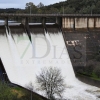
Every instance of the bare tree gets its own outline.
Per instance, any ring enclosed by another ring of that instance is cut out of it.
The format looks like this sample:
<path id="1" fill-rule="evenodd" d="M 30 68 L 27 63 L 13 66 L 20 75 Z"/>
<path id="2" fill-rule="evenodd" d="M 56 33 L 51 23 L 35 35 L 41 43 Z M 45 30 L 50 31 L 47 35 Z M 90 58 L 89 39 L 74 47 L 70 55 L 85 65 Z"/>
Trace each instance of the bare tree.
<path id="1" fill-rule="evenodd" d="M 44 7 L 44 5 L 41 1 L 37 6 L 39 8 Z"/>
<path id="2" fill-rule="evenodd" d="M 62 93 L 64 92 L 65 88 L 64 80 L 62 76 L 61 77 L 61 73 L 60 69 L 59 69 L 55 67 L 49 67 L 51 68 L 46 69 L 48 68 L 44 68 L 40 71 L 42 72 L 37 76 L 37 82 L 39 85 L 39 90 L 44 91 L 47 96 L 47 98 L 51 100 L 55 100 L 55 96 L 57 96 L 61 98 L 62 98 Z"/>

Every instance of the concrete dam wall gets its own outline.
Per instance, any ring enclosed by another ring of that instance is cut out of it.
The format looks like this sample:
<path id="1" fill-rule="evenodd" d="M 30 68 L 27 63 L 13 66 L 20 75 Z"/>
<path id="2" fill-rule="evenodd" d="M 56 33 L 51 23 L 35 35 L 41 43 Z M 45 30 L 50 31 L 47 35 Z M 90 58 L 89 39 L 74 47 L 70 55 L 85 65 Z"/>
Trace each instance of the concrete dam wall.
<path id="1" fill-rule="evenodd" d="M 100 18 L 94 17 L 63 17 L 62 21 L 63 33 L 64 33 L 67 46 L 67 47 L 69 54 L 70 57 L 73 65 L 73 67 L 82 66 L 86 66 L 88 62 L 89 61 L 94 59 L 99 52 L 100 50 Z"/>
<path id="2" fill-rule="evenodd" d="M 81 31 L 88 30 L 92 30 L 97 29 L 95 30 L 100 29 L 100 18 L 98 17 L 84 17 L 80 16 L 82 17 L 63 17 L 62 20 L 62 27 L 64 31 L 69 30 L 83 30 Z"/>
<path id="3" fill-rule="evenodd" d="M 42 33 L 44 34 L 46 30 L 47 31 L 53 33 L 55 33 L 59 31 L 60 30 L 62 30 L 65 40 L 69 54 L 70 57 L 74 68 L 74 66 L 86 66 L 87 62 L 92 59 L 96 57 L 95 56 L 99 51 L 100 39 L 99 41 L 100 33 L 100 17 L 94 16 L 75 16 L 77 17 L 73 16 L 69 17 L 65 16 L 67 17 L 62 17 L 62 22 L 60 17 L 60 23 L 59 22 L 59 17 L 57 18 L 56 19 L 56 24 L 49 25 L 45 25 L 46 22 L 45 19 L 43 19 L 42 24 L 36 25 L 32 25 L 31 23 L 28 27 L 28 22 L 27 18 L 23 18 L 22 23 L 23 24 L 15 25 L 9 25 L 9 26 L 11 33 L 15 34 L 19 34 L 19 35 L 23 33 L 23 32 L 28 34 L 28 36 L 30 39 L 31 41 L 31 37 L 30 32 L 35 33 L 35 34 Z M 2 25 L 0 27 L 0 34 L 4 34 L 5 32 L 5 27 L 6 26 Z M 5 22 L 7 26 L 7 19 L 6 19 Z"/>
<path id="4" fill-rule="evenodd" d="M 86 50 L 86 42 L 84 42 L 84 38 L 86 41 L 86 38 L 90 39 L 90 36 L 86 36 L 87 34 L 84 35 L 85 32 L 81 33 L 79 30 L 77 33 L 74 23 L 74 31 L 70 30 L 68 31 L 66 30 L 58 24 L 48 25 L 43 24 L 37 25 L 28 24 L 28 22 L 26 21 L 22 24 L 11 25 L 8 23 L 5 24 L 5 26 L 1 26 L 2 32 L 2 34 L 0 34 L 0 53 L 1 63 L 4 67 L 8 77 L 11 82 L 19 85 L 25 88 L 33 91 L 45 97 L 46 97 L 46 95 L 44 91 L 39 91 L 38 85 L 36 81 L 36 76 L 41 72 L 41 68 L 47 68 L 47 69 L 51 66 L 52 68 L 55 67 L 60 69 L 62 77 L 63 76 L 64 77 L 65 89 L 64 93 L 60 97 L 57 95 L 53 95 L 55 96 L 57 100 L 64 100 L 68 99 L 73 100 L 86 100 L 84 99 L 91 100 L 95 100 L 99 99 L 98 97 L 98 93 L 96 93 L 96 91 L 100 91 L 100 89 L 94 86 L 91 86 L 81 82 L 75 77 L 75 75 L 71 61 L 71 60 L 76 57 L 78 59 L 86 60 L 87 56 L 85 52 Z M 73 57 L 70 61 L 70 59 L 71 55 Z M 78 39 L 75 33 L 75 31 L 78 36 Z M 90 90 L 90 93 L 86 92 Z M 83 57 L 81 59 L 80 55 L 81 56 Z M 83 38 L 83 42 L 81 41 Z M 65 44 L 66 42 L 67 46 Z M 73 55 L 71 54 L 74 53 Z"/>
<path id="5" fill-rule="evenodd" d="M 72 61 L 73 66 L 86 66 L 86 62 L 92 59 L 96 56 L 97 53 L 99 53 L 100 47 L 100 31 L 83 32 L 76 31 L 72 32 L 65 32 L 66 43 L 68 48 L 67 48 L 71 59 Z"/>

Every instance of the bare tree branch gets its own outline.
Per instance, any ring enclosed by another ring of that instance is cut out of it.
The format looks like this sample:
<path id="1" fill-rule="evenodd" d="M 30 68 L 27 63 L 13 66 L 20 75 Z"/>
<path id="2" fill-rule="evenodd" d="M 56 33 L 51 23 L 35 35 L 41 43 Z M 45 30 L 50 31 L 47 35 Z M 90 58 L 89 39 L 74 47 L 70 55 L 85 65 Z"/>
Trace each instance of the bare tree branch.
<path id="1" fill-rule="evenodd" d="M 64 80 L 62 76 L 61 77 L 61 73 L 60 69 L 59 69 L 55 67 L 51 67 L 47 69 L 48 68 L 45 68 L 41 69 L 41 73 L 36 77 L 37 79 L 37 83 L 38 83 L 40 87 L 39 86 L 39 90 L 44 91 L 48 98 L 48 99 L 52 100 L 56 100 L 54 99 L 56 94 L 58 96 L 61 98 L 62 98 L 62 93 L 64 92 L 65 88 Z"/>

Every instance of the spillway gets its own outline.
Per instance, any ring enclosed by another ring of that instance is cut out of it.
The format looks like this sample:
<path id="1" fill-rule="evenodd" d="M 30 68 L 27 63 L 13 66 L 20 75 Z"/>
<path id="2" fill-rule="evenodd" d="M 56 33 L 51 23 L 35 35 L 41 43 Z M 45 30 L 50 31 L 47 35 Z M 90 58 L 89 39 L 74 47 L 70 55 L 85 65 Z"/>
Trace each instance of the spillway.
<path id="1" fill-rule="evenodd" d="M 55 32 L 48 31 L 46 32 L 43 30 L 38 32 L 37 35 L 33 30 L 35 30 L 31 28 L 30 37 L 31 35 L 31 42 L 25 31 L 19 28 L 14 31 L 15 29 L 11 27 L 9 27 L 10 32 L 8 34 L 7 28 L 5 34 L 0 34 L 0 57 L 6 71 L 8 77 L 11 82 L 19 85 L 26 88 L 26 89 L 30 89 L 30 84 L 31 86 L 31 90 L 32 90 L 41 95 L 45 96 L 46 95 L 42 92 L 36 90 L 38 86 L 36 82 L 36 75 L 37 75 L 41 72 L 41 68 L 47 67 L 46 68 L 52 67 L 56 67 L 60 69 L 61 71 L 62 76 L 64 77 L 64 81 L 66 85 L 66 87 L 62 100 L 68 100 L 66 99 L 75 100 L 98 100 L 100 99 L 96 96 L 100 95 L 100 89 L 96 87 L 88 85 L 79 81 L 75 76 L 71 62 L 69 56 L 64 40 L 63 36 L 61 31 Z"/>

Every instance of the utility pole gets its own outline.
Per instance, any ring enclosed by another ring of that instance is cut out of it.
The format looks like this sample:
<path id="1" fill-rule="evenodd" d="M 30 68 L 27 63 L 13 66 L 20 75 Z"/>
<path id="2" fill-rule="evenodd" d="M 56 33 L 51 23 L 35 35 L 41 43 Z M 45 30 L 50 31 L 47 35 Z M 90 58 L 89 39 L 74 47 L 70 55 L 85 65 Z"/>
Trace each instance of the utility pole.
<path id="1" fill-rule="evenodd" d="M 63 15 L 64 13 L 64 3 L 63 5 Z"/>
<path id="2" fill-rule="evenodd" d="M 30 6 L 30 16 L 31 14 L 31 4 Z"/>
<path id="3" fill-rule="evenodd" d="M 91 10 L 91 17 L 92 15 L 92 8 Z"/>
<path id="4" fill-rule="evenodd" d="M 30 6 L 30 23 L 31 21 L 31 4 Z"/>

